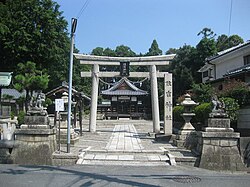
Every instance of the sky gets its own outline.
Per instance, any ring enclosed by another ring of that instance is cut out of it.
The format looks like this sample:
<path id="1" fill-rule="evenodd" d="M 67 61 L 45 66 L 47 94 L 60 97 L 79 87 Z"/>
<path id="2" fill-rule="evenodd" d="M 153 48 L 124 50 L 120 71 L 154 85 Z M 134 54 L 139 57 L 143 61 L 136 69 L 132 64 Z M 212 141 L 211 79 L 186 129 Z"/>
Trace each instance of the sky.
<path id="1" fill-rule="evenodd" d="M 230 29 L 229 30 L 231 0 L 89 0 L 88 5 L 80 16 L 80 11 L 87 0 L 53 0 L 61 6 L 59 11 L 63 11 L 63 15 L 69 24 L 74 16 L 78 21 L 75 37 L 75 42 L 76 46 L 80 51 L 80 53 L 90 54 L 93 48 L 99 47 L 115 49 L 118 45 L 125 45 L 131 48 L 134 52 L 143 54 L 147 52 L 151 45 L 153 40 L 156 39 L 160 49 L 165 53 L 170 48 L 177 48 L 181 47 L 185 44 L 195 46 L 200 41 L 201 37 L 196 35 L 205 27 L 211 28 L 217 35 L 226 34 L 236 34 L 242 37 L 245 41 L 250 40 L 250 26 L 249 22 L 250 14 L 250 0 L 232 0 L 232 9 Z"/>

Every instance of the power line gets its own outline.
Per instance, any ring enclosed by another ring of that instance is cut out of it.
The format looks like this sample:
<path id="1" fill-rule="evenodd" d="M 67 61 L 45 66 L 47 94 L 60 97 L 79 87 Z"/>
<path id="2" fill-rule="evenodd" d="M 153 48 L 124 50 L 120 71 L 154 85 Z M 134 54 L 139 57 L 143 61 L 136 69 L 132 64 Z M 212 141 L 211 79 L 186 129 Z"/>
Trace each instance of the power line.
<path id="1" fill-rule="evenodd" d="M 79 19 L 82 14 L 85 10 L 89 4 L 91 0 L 86 0 L 83 5 L 77 16 L 77 19 Z"/>

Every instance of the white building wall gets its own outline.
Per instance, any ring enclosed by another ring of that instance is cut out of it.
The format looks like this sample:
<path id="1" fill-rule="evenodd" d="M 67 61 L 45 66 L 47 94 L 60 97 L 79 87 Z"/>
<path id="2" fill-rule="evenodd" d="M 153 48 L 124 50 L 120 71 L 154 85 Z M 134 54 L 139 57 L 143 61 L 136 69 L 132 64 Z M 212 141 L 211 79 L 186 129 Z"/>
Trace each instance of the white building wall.
<path id="1" fill-rule="evenodd" d="M 244 64 L 243 56 L 236 56 L 238 57 L 233 57 L 229 59 L 225 59 L 225 61 L 223 58 L 223 61 L 218 61 L 220 62 L 216 63 L 216 79 L 223 78 L 223 74 L 224 75 L 228 72 L 230 71 L 241 67 L 245 65 Z"/>

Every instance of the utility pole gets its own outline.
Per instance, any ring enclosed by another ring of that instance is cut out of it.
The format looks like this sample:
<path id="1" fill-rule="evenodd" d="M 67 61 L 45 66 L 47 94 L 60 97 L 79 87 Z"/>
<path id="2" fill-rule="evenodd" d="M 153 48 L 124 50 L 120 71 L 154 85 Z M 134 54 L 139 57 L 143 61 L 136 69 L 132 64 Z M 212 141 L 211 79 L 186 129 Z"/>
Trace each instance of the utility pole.
<path id="1" fill-rule="evenodd" d="M 74 42 L 74 38 L 77 24 L 77 20 L 76 18 L 72 18 L 71 23 L 71 40 L 70 57 L 69 74 L 69 82 L 68 99 L 68 108 L 67 125 L 67 153 L 70 153 L 70 136 L 71 118 L 71 110 L 72 92 L 72 83 L 73 65 L 73 56 Z"/>

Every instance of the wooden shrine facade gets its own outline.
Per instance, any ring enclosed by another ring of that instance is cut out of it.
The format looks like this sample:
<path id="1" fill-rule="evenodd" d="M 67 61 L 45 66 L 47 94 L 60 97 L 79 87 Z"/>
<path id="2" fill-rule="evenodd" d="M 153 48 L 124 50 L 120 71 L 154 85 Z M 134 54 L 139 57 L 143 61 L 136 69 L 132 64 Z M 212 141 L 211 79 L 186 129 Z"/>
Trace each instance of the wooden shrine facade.
<path id="1" fill-rule="evenodd" d="M 115 119 L 124 118 L 137 119 L 141 119 L 146 117 L 146 110 L 144 104 L 141 99 L 143 97 L 147 96 L 149 92 L 140 89 L 138 88 L 129 81 L 126 77 L 122 77 L 119 81 L 110 88 L 101 92 L 101 95 L 105 98 L 109 100 L 111 104 L 107 111 L 105 111 L 105 117 L 106 119 L 110 119 L 114 118 Z"/>

